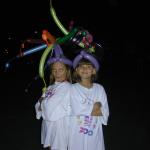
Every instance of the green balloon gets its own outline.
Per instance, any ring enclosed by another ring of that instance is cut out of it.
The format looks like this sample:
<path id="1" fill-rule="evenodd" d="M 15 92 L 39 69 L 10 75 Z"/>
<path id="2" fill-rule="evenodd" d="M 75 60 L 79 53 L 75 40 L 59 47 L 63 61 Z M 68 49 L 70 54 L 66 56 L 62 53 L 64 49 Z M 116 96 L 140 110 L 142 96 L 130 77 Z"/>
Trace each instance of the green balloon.
<path id="1" fill-rule="evenodd" d="M 56 13 L 53 7 L 51 5 L 50 12 L 51 14 L 54 20 L 54 21 L 61 31 L 66 35 L 68 34 L 68 32 L 65 28 L 61 23 L 56 15 Z"/>
<path id="2" fill-rule="evenodd" d="M 41 60 L 40 58 L 39 71 L 39 76 L 42 78 L 45 85 L 46 87 L 46 83 L 44 77 L 44 65 L 47 57 L 49 53 L 52 49 L 54 45 L 53 43 L 52 45 L 51 45 L 47 47 L 42 55 Z"/>
<path id="3" fill-rule="evenodd" d="M 51 5 L 50 10 L 50 12 L 54 20 L 54 21 L 61 31 L 66 35 L 70 34 L 69 33 L 62 24 L 59 20 L 56 14 L 55 10 Z M 80 42 L 78 45 L 83 48 L 85 48 L 85 47 L 84 43 Z M 90 53 L 91 52 L 95 52 L 95 50 L 92 46 L 91 48 L 89 48 Z M 65 40 L 64 38 L 63 40 Z M 83 34 L 84 34 L 84 33 L 83 32 Z M 61 40 L 62 40 L 62 39 L 61 38 Z M 61 42 L 61 41 L 60 40 L 60 42 Z"/>

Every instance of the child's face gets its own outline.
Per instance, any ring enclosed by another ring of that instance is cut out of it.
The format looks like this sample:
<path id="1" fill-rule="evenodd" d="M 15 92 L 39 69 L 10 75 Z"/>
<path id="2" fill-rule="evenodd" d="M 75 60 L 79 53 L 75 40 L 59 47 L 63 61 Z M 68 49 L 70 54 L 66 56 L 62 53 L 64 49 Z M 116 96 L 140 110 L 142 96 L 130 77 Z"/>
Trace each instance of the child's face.
<path id="1" fill-rule="evenodd" d="M 94 67 L 90 64 L 81 64 L 83 65 L 79 65 L 76 69 L 77 74 L 81 77 L 81 81 L 83 79 L 85 79 L 91 80 L 92 75 L 96 74 L 96 71 Z"/>
<path id="2" fill-rule="evenodd" d="M 53 64 L 52 69 L 52 73 L 54 77 L 56 82 L 64 82 L 62 81 L 66 80 L 67 71 L 66 67 L 63 63 L 59 62 L 57 62 Z"/>

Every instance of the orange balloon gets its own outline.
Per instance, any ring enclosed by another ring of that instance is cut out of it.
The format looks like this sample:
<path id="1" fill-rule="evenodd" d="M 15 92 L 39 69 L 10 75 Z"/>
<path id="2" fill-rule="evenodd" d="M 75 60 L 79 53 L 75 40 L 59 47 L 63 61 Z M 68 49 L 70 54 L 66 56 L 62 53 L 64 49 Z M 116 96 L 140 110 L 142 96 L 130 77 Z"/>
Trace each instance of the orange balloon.
<path id="1" fill-rule="evenodd" d="M 46 30 L 43 30 L 42 33 L 42 38 L 46 43 L 48 46 L 49 46 L 55 43 L 56 42 L 56 38 Z"/>

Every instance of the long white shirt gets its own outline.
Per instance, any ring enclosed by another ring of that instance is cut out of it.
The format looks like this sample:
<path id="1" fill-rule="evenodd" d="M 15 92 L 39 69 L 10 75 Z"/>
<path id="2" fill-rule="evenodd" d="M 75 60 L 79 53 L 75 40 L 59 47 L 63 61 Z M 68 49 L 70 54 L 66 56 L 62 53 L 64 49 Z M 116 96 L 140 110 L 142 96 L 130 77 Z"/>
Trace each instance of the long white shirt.
<path id="1" fill-rule="evenodd" d="M 103 116 L 102 114 L 101 120 L 104 125 L 108 125 L 107 124 L 109 113 L 109 109 L 107 100 L 107 96 L 105 91 L 102 85 L 101 85 L 97 83 L 93 83 L 93 86 L 91 88 L 87 88 L 83 86 L 78 83 L 76 83 L 72 85 L 71 92 L 71 109 L 72 107 L 71 115 L 74 116 L 90 115 L 92 111 L 93 106 L 95 102 L 100 102 L 102 106 L 101 105 L 101 109 Z"/>
<path id="2" fill-rule="evenodd" d="M 70 88 L 71 84 L 68 82 L 55 82 L 55 84 L 49 86 L 44 94 L 42 95 L 43 99 L 41 105 L 41 110 L 39 110 L 40 103 L 38 101 L 35 106 L 36 114 L 36 118 L 38 119 L 43 118 L 42 122 L 41 131 L 41 145 L 42 143 L 44 148 L 51 146 L 51 149 L 63 150 L 67 150 L 68 140 L 68 126 L 70 110 Z"/>
<path id="3" fill-rule="evenodd" d="M 40 104 L 38 101 L 35 106 L 36 114 L 36 118 L 39 119 L 42 117 L 44 120 L 51 121 L 55 121 L 65 116 L 68 116 L 70 113 L 70 90 L 71 84 L 69 82 L 65 81 L 66 82 L 55 82 L 55 84 L 49 86 L 46 91 L 42 96 L 44 99 L 41 104 L 41 107 L 42 111 L 39 111 L 39 108 Z"/>
<path id="4" fill-rule="evenodd" d="M 102 85 L 96 83 L 95 82 L 91 88 L 87 88 L 83 86 L 78 83 L 76 83 L 72 85 L 71 92 L 71 109 L 72 107 L 70 121 L 69 139 L 68 150 L 105 150 L 104 139 L 103 135 L 102 124 L 107 125 L 108 118 L 109 114 L 109 110 L 107 101 L 107 97 L 104 89 Z M 100 102 L 101 106 L 102 116 L 91 116 L 92 109 L 95 102 Z"/>

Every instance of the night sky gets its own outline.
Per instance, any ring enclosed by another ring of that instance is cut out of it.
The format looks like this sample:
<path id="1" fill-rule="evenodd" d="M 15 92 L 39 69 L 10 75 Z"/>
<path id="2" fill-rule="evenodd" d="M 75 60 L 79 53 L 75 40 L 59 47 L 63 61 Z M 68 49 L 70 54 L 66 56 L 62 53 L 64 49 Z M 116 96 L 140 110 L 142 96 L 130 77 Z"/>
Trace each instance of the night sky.
<path id="1" fill-rule="evenodd" d="M 95 1 L 79 0 L 74 1 L 70 0 L 53 0 L 53 6 L 55 9 L 57 15 L 63 25 L 68 29 L 70 21 L 74 21 L 74 27 L 82 27 L 87 30 L 93 35 L 94 41 L 101 44 L 104 49 L 94 52 L 100 62 L 101 68 L 99 74 L 99 82 L 105 87 L 108 97 L 111 115 L 109 125 L 104 130 L 106 140 L 106 150 L 136 150 L 147 149 L 148 143 L 148 132 L 147 134 L 149 115 L 148 101 L 149 89 L 149 71 L 150 57 L 148 31 L 148 10 L 147 5 L 143 2 L 124 0 L 120 2 L 119 0 L 99 0 Z M 2 108 L 1 110 L 2 120 L 7 123 L 3 125 L 4 133 L 3 133 L 5 149 L 10 149 L 10 147 L 5 145 L 8 138 L 12 149 L 18 149 L 24 145 L 22 150 L 37 149 L 41 150 L 40 143 L 40 123 L 35 120 L 34 105 L 41 94 L 41 90 L 43 86 L 42 82 L 38 77 L 38 66 L 43 51 L 38 52 L 17 60 L 12 61 L 8 70 L 5 70 L 5 63 L 18 54 L 22 43 L 25 43 L 24 51 L 37 46 L 37 43 L 27 43 L 26 39 L 41 39 L 42 30 L 46 29 L 56 37 L 63 37 L 63 34 L 54 22 L 50 13 L 49 0 L 30 0 L 22 1 L 12 0 L 14 1 L 6 0 L 1 5 L 1 27 L 0 67 L 1 99 Z M 77 52 L 73 47 L 72 50 L 63 50 L 68 57 L 73 58 Z M 17 141 L 20 137 L 27 142 L 23 142 L 20 139 L 20 146 Z M 14 123 L 9 126 L 9 121 Z M 20 122 L 17 120 L 21 118 Z M 17 139 L 16 141 L 13 137 Z"/>

